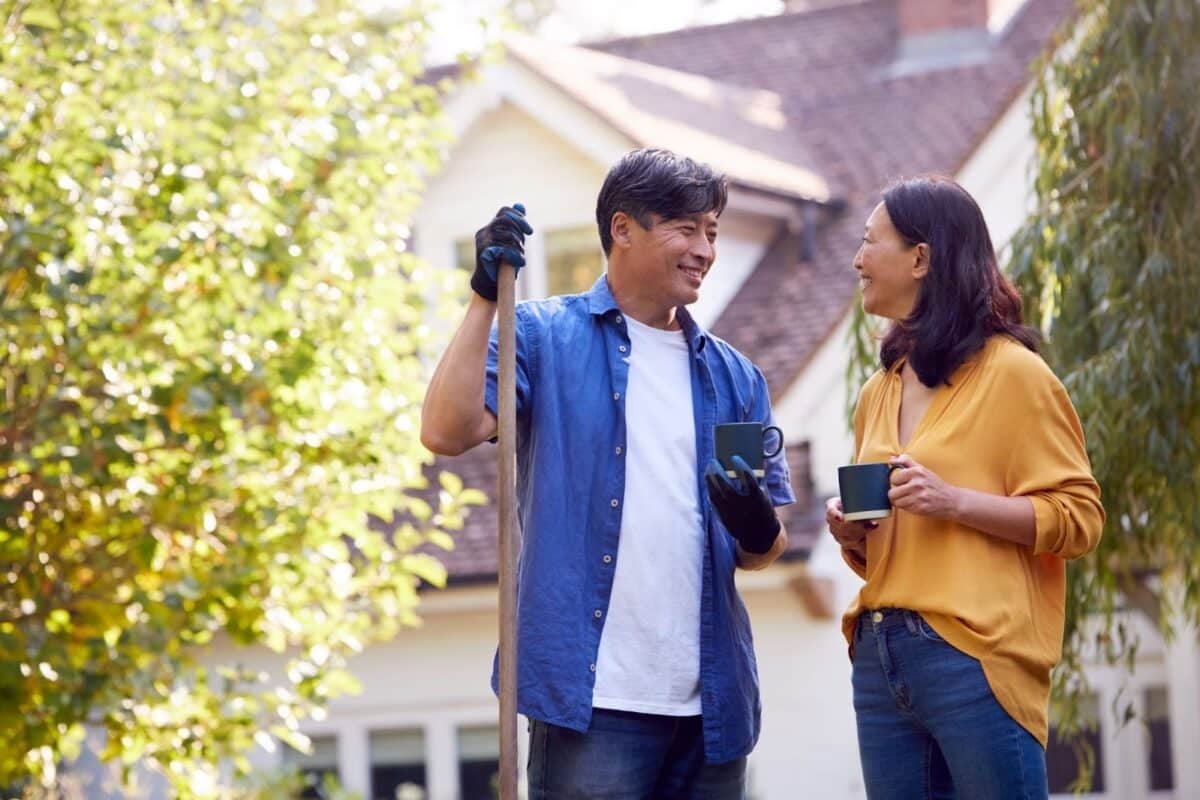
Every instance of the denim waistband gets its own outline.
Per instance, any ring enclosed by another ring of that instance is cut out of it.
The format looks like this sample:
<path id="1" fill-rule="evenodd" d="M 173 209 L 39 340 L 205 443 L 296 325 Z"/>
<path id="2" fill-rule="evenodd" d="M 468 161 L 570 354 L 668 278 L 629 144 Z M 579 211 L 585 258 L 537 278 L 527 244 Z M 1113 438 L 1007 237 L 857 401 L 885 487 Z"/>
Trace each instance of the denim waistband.
<path id="1" fill-rule="evenodd" d="M 919 612 L 909 609 L 886 607 L 882 608 L 864 610 L 857 617 L 854 634 L 856 640 L 860 638 L 865 627 L 870 626 L 873 630 L 878 631 L 886 629 L 903 627 L 913 634 L 919 633 L 921 617 Z"/>

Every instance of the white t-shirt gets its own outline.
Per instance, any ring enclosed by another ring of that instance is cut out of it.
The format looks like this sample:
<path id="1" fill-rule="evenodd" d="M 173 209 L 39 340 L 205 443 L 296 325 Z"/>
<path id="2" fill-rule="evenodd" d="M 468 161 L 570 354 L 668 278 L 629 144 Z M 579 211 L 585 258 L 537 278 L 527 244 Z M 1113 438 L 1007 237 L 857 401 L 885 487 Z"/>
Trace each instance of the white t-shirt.
<path id="1" fill-rule="evenodd" d="M 700 610 L 705 539 L 697 485 L 695 430 L 688 346 L 682 332 L 653 329 L 626 316 L 631 343 L 626 401 L 626 451 L 624 503 L 612 592 L 601 638 L 593 696 L 593 707 L 675 716 L 700 714 L 699 671 Z"/>

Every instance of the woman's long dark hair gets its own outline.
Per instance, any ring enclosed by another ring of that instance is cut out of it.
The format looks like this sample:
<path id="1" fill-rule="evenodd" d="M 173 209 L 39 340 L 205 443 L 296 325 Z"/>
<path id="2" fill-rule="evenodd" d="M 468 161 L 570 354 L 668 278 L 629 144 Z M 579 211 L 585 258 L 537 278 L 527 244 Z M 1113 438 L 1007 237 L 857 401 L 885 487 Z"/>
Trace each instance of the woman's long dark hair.
<path id="1" fill-rule="evenodd" d="M 882 367 L 889 369 L 905 355 L 923 384 L 932 388 L 947 382 L 957 368 L 982 348 L 989 336 L 1006 333 L 1036 353 L 1039 339 L 1036 331 L 1022 324 L 1021 299 L 1013 285 L 999 272 L 996 256 L 982 212 L 970 194 L 953 180 L 936 174 L 901 180 L 885 190 L 882 197 L 893 226 L 910 246 L 925 242 L 929 248 L 929 269 L 921 283 L 915 308 L 906 319 L 894 323 L 881 344 Z"/>

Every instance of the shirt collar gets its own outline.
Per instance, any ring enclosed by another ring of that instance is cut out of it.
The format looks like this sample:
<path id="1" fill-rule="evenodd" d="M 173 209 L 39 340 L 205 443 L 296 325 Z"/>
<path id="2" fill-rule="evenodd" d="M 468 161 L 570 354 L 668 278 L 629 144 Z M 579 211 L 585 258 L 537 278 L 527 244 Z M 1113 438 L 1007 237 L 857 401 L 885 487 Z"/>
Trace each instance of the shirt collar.
<path id="1" fill-rule="evenodd" d="M 601 275 L 586 294 L 589 312 L 594 315 L 602 316 L 621 311 L 611 292 L 606 273 Z M 698 354 L 702 352 L 709 338 L 708 333 L 697 323 L 684 306 L 676 307 L 676 314 L 685 337 L 693 353 Z"/>

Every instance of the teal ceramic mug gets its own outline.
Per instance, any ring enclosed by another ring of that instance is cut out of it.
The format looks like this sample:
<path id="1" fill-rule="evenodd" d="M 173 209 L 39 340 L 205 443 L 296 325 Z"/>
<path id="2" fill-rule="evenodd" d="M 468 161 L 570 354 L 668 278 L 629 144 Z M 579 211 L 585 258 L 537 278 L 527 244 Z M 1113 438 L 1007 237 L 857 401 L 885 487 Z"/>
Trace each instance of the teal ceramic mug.
<path id="1" fill-rule="evenodd" d="M 843 514 L 845 521 L 860 521 L 882 518 L 890 515 L 892 507 L 888 497 L 890 486 L 890 474 L 895 469 L 902 468 L 899 464 L 876 462 L 838 467 L 838 478 Z"/>
<path id="2" fill-rule="evenodd" d="M 782 430 L 776 426 L 765 426 L 759 422 L 720 423 L 714 427 L 715 450 L 717 459 L 730 477 L 736 476 L 732 461 L 734 455 L 741 456 L 757 477 L 764 477 L 764 460 L 776 456 L 784 446 Z"/>

